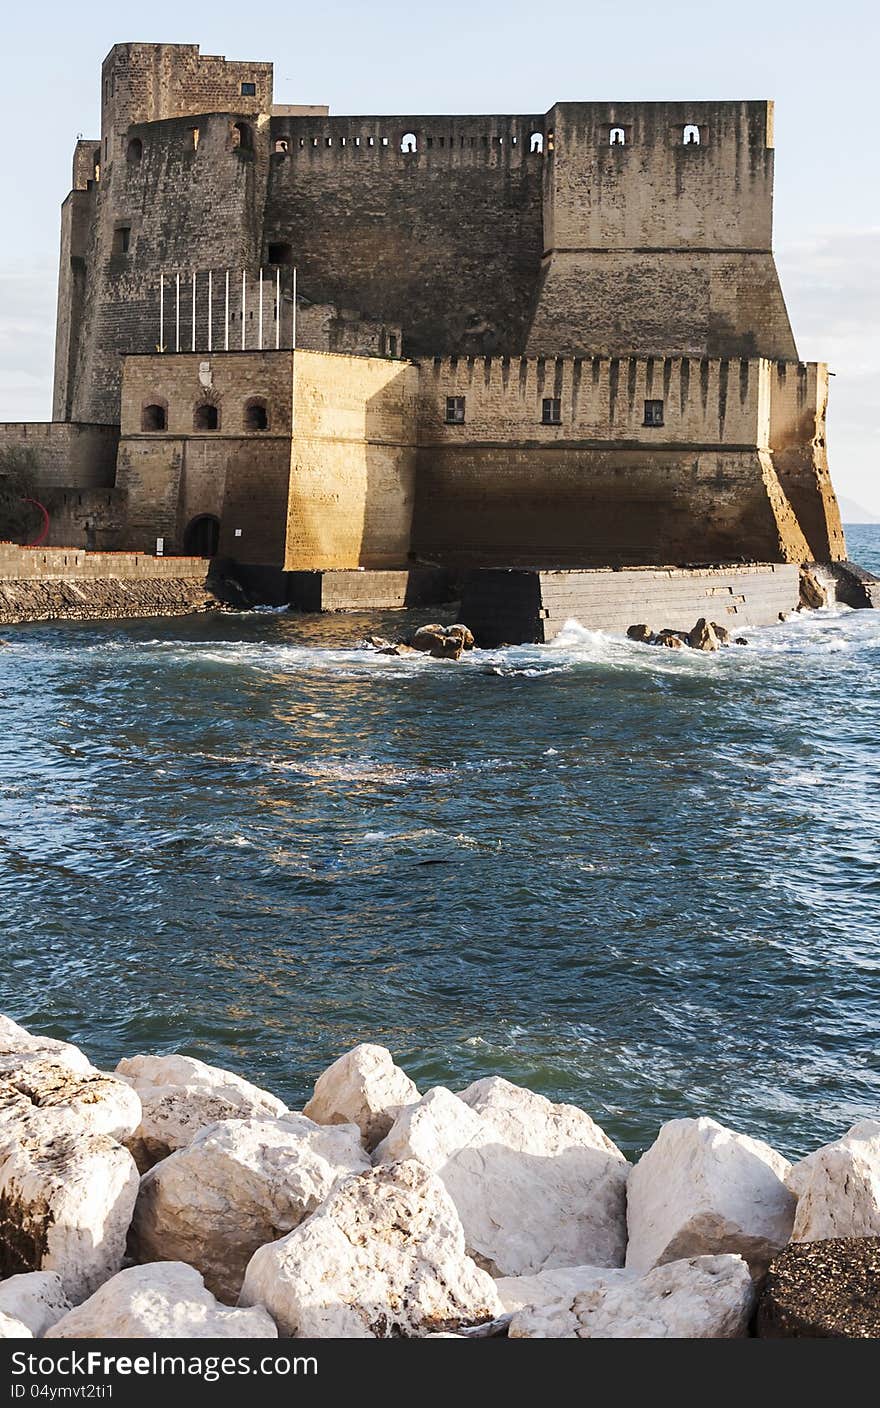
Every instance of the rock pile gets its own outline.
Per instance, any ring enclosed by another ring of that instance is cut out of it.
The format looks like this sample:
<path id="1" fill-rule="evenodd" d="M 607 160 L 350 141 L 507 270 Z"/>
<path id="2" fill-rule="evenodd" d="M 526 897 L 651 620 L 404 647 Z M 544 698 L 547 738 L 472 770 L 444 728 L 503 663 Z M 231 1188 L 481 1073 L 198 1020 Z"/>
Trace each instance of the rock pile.
<path id="1" fill-rule="evenodd" d="M 405 641 L 395 643 L 383 637 L 368 636 L 361 645 L 383 655 L 400 656 L 423 653 L 437 659 L 459 660 L 464 652 L 473 649 L 475 644 L 474 636 L 467 626 L 459 623 L 447 626 L 435 623 L 421 626 Z"/>
<path id="2" fill-rule="evenodd" d="M 587 1113 L 491 1076 L 456 1093 L 441 1086 L 421 1092 L 384 1048 L 364 1043 L 321 1073 L 302 1114 L 240 1077 L 188 1058 L 139 1056 L 121 1062 L 114 1076 L 100 1072 L 73 1046 L 34 1035 L 0 1017 L 0 1276 L 0 1338 L 322 1337 L 733 1338 L 753 1333 L 756 1299 L 760 1334 L 880 1336 L 874 1287 L 880 1270 L 880 1122 L 865 1121 L 793 1166 L 767 1145 L 707 1118 L 671 1120 L 634 1167 Z"/>
<path id="3" fill-rule="evenodd" d="M 675 649 L 689 648 L 709 652 L 713 652 L 732 644 L 745 645 L 749 642 L 743 637 L 732 638 L 730 631 L 724 626 L 701 617 L 690 631 L 683 631 L 666 628 L 656 631 L 649 625 L 641 623 L 630 626 L 627 631 L 628 638 L 639 643 L 655 645 Z"/>

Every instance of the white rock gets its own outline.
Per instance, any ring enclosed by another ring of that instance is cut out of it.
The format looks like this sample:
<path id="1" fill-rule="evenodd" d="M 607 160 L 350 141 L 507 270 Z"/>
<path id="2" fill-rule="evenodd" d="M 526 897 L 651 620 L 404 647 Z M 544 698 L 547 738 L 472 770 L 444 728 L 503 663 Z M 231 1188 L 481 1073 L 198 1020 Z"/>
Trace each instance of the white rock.
<path id="1" fill-rule="evenodd" d="M 137 1091 L 143 1108 L 142 1122 L 127 1142 L 141 1173 L 173 1151 L 186 1146 L 198 1130 L 219 1120 L 268 1116 L 273 1119 L 287 1113 L 287 1108 L 281 1100 L 231 1072 L 210 1066 L 194 1058 L 179 1055 L 159 1056 L 139 1055 L 119 1062 L 115 1072 Z"/>
<path id="2" fill-rule="evenodd" d="M 107 1134 L 116 1139 L 125 1139 L 137 1126 L 141 1117 L 140 1102 L 135 1092 L 125 1083 L 96 1069 L 79 1049 L 69 1044 L 30 1034 L 9 1019 L 0 1016 L 0 1141 L 16 1138 L 22 1123 L 34 1113 L 52 1111 L 67 1113 L 74 1123 L 94 1134 Z"/>
<path id="3" fill-rule="evenodd" d="M 452 1198 L 464 1226 L 468 1251 L 479 1264 L 496 1276 L 522 1275 L 557 1266 L 579 1265 L 620 1266 L 626 1246 L 625 1193 L 629 1166 L 621 1153 L 587 1114 L 571 1106 L 558 1105 L 499 1078 L 476 1082 L 458 1097 L 440 1086 L 428 1092 L 418 1103 L 403 1110 L 375 1155 L 377 1162 L 414 1158 L 436 1173 Z"/>
<path id="4" fill-rule="evenodd" d="M 32 1272 L 14 1275 L 0 1282 L 0 1338 L 39 1338 L 65 1314 L 72 1308 L 64 1292 L 60 1277 L 55 1272 Z"/>
<path id="5" fill-rule="evenodd" d="M 466 1256 L 463 1230 L 453 1205 L 439 1180 L 416 1162 L 388 1164 L 344 1181 L 316 1212 L 285 1238 L 256 1251 L 248 1267 L 239 1303 L 265 1305 L 278 1325 L 280 1334 L 306 1338 L 370 1338 L 417 1337 L 492 1318 L 503 1312 L 493 1281 Z"/>
<path id="6" fill-rule="evenodd" d="M 641 1270 L 683 1258 L 716 1253 L 738 1253 L 748 1262 L 755 1276 L 762 1274 L 772 1256 L 790 1240 L 795 1201 L 783 1182 L 791 1165 L 765 1143 L 727 1129 L 710 1118 L 672 1120 L 662 1127 L 655 1142 L 633 1168 L 628 1187 L 628 1230 L 627 1267 Z"/>
<path id="7" fill-rule="evenodd" d="M 786 1178 L 787 1187 L 798 1198 L 791 1240 L 800 1242 L 852 1237 L 880 1237 L 880 1121 L 866 1119 L 857 1123 L 840 1139 L 821 1147 L 792 1167 Z"/>
<path id="8" fill-rule="evenodd" d="M 105 1135 L 86 1132 L 68 1110 L 36 1111 L 18 1130 L 16 1140 L 8 1139 L 10 1126 L 5 1128 L 0 1154 L 0 1205 L 3 1211 L 6 1264 L 24 1270 L 56 1270 L 71 1301 L 79 1302 L 120 1269 L 139 1182 L 134 1160 L 125 1148 Z"/>
<path id="9" fill-rule="evenodd" d="M 506 1313 L 528 1308 L 537 1308 L 557 1301 L 567 1296 L 570 1300 L 579 1292 L 598 1286 L 606 1286 L 621 1280 L 630 1281 L 639 1274 L 622 1268 L 606 1268 L 586 1265 L 580 1266 L 555 1268 L 529 1275 L 498 1278 L 495 1284 Z"/>
<path id="10" fill-rule="evenodd" d="M 193 1268 L 178 1261 L 130 1268 L 117 1274 L 84 1303 L 65 1316 L 47 1333 L 46 1338 L 85 1339 L 161 1339 L 165 1338 L 242 1339 L 277 1338 L 277 1330 L 269 1315 L 261 1308 L 242 1310 L 221 1306 L 204 1286 L 201 1275 Z"/>
<path id="11" fill-rule="evenodd" d="M 360 1044 L 342 1056 L 317 1078 L 313 1095 L 302 1112 L 319 1124 L 356 1123 L 361 1131 L 366 1147 L 371 1151 L 387 1133 L 401 1109 L 419 1099 L 419 1090 L 405 1072 L 395 1065 L 389 1051 L 378 1045 Z"/>
<path id="12" fill-rule="evenodd" d="M 224 1120 L 199 1131 L 190 1144 L 154 1166 L 142 1178 L 129 1247 L 138 1261 L 185 1261 L 202 1272 L 208 1289 L 222 1300 L 235 1302 L 248 1262 L 257 1248 L 290 1232 L 322 1203 L 341 1179 L 371 1167 L 355 1125 L 323 1127 L 296 1113 L 277 1119 Z"/>
<path id="13" fill-rule="evenodd" d="M 87 1074 L 94 1069 L 85 1054 L 74 1045 L 47 1037 L 32 1034 L 9 1018 L 0 1013 L 0 1076 L 8 1070 L 17 1070 L 33 1060 L 41 1061 L 50 1058 L 59 1064 L 65 1065 L 72 1070 Z"/>
<path id="14" fill-rule="evenodd" d="M 747 1265 L 739 1256 L 719 1255 L 676 1261 L 655 1268 L 640 1276 L 629 1273 L 606 1273 L 606 1280 L 539 1306 L 515 1312 L 509 1328 L 510 1338 L 587 1338 L 620 1339 L 653 1338 L 733 1338 L 746 1336 L 755 1296 L 754 1285 Z"/>

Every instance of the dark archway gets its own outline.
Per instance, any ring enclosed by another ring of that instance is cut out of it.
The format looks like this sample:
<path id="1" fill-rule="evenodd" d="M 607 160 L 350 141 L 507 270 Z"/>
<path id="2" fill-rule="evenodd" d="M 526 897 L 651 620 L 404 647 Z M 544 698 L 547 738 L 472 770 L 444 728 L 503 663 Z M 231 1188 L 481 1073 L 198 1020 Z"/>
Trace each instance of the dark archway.
<path id="1" fill-rule="evenodd" d="M 201 402 L 194 408 L 193 427 L 195 431 L 215 431 L 219 429 L 219 411 L 217 406 L 210 402 Z"/>
<path id="2" fill-rule="evenodd" d="M 216 557 L 219 544 L 220 522 L 216 516 L 209 514 L 203 514 L 192 519 L 185 530 L 184 539 L 184 552 L 189 555 L 204 557 Z"/>

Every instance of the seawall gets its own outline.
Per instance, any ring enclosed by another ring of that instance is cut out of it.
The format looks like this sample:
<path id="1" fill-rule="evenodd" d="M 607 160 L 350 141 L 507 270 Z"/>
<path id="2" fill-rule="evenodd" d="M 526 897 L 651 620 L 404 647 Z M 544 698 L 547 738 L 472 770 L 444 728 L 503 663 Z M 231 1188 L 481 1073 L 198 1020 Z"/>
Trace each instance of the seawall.
<path id="1" fill-rule="evenodd" d="M 689 630 L 700 616 L 724 626 L 735 635 L 742 628 L 771 624 L 797 607 L 799 599 L 799 567 L 794 564 L 768 564 L 723 567 L 572 571 L 489 570 L 469 572 L 464 584 L 460 619 L 468 625 L 480 646 L 550 642 L 572 618 L 586 629 L 624 633 L 632 624 L 645 623 L 657 629 Z"/>
<path id="2" fill-rule="evenodd" d="M 89 553 L 68 549 L 34 549 L 3 542 L 0 546 L 0 624 L 11 624 L 32 621 L 110 619 L 159 616 L 179 616 L 217 608 L 219 603 L 207 586 L 208 560 L 194 557 L 156 558 L 138 553 Z"/>

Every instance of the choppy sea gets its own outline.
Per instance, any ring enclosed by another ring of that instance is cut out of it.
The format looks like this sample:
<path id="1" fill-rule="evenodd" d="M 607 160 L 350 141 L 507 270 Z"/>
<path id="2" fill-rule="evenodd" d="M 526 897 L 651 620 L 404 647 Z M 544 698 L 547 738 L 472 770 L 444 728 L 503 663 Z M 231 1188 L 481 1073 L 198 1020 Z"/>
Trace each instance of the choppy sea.
<path id="1" fill-rule="evenodd" d="M 748 633 L 750 645 L 713 655 L 661 651 L 570 624 L 553 645 L 471 653 L 459 663 L 381 657 L 356 647 L 367 630 L 402 631 L 400 616 L 305 617 L 271 612 L 186 619 L 7 627 L 0 655 L 0 1008 L 31 1028 L 80 1043 L 99 1065 L 139 1051 L 181 1051 L 235 1069 L 299 1106 L 323 1066 L 358 1040 L 383 1042 L 419 1083 L 460 1087 L 480 1074 L 500 1074 L 586 1108 L 630 1154 L 640 1151 L 667 1117 L 707 1113 L 797 1156 L 880 1108 L 880 613 L 838 607 Z M 848 529 L 850 556 L 880 573 L 880 527 Z"/>

